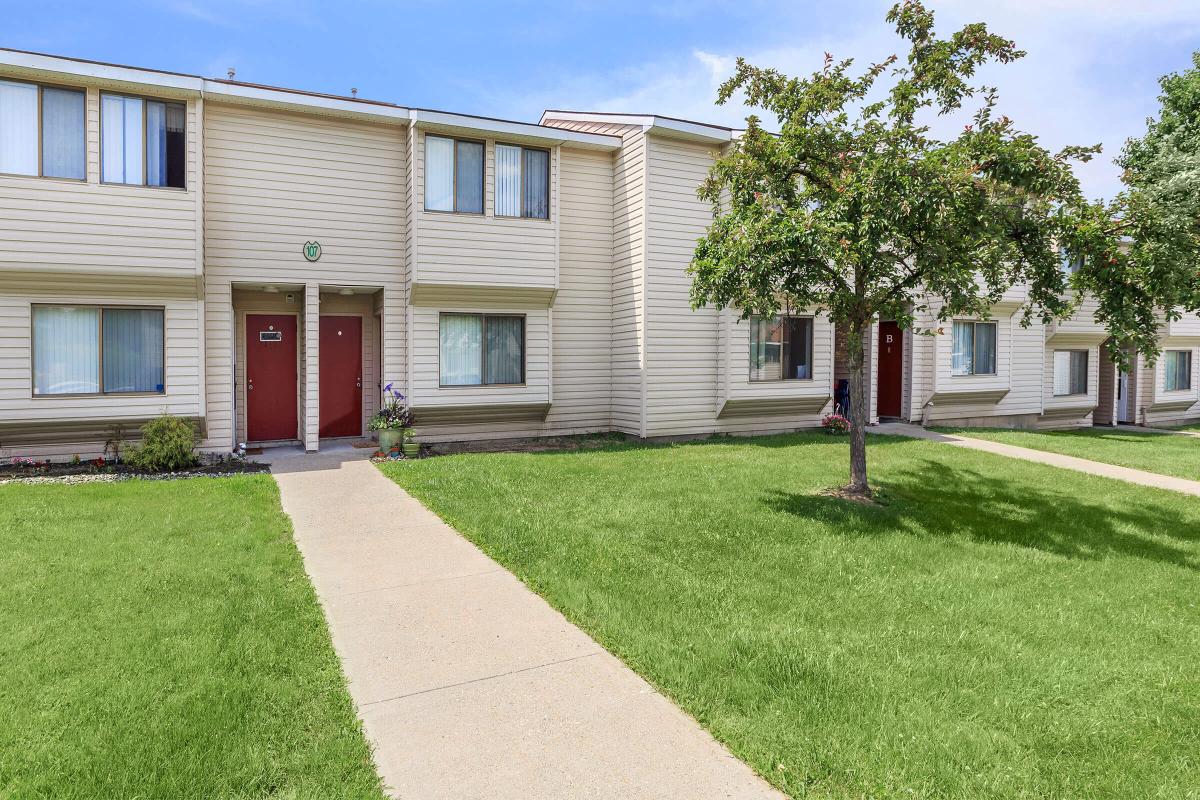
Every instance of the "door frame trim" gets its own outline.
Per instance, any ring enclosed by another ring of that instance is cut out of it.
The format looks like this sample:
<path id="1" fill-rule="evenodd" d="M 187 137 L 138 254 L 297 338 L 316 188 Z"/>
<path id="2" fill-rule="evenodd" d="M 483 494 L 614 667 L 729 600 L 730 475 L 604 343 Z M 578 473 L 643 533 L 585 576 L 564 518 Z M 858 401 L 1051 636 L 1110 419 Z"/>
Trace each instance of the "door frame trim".
<path id="1" fill-rule="evenodd" d="M 304 420 L 301 392 L 301 387 L 305 380 L 304 360 L 302 354 L 300 344 L 302 334 L 301 315 L 299 311 L 268 311 L 243 309 L 238 312 L 241 329 L 241 338 L 244 358 L 242 363 L 243 379 L 234 394 L 235 405 L 240 399 L 245 415 L 245 440 L 247 444 L 276 440 L 254 440 L 250 438 L 246 372 L 248 357 L 247 340 L 248 330 L 247 317 L 252 315 L 265 316 L 292 316 L 296 318 L 296 345 L 295 349 L 296 363 L 296 410 L 298 434 L 302 428 Z M 235 406 L 234 413 L 234 428 L 236 437 L 238 410 Z M 237 373 L 235 364 L 234 379 L 236 383 Z M 288 441 L 302 441 L 298 438 Z"/>
<path id="2" fill-rule="evenodd" d="M 364 412 L 365 406 L 365 395 L 362 390 L 366 388 L 365 383 L 367 351 L 365 344 L 366 334 L 365 313 L 361 311 L 339 312 L 332 311 L 327 313 L 318 313 L 318 345 L 320 336 L 320 320 L 325 317 L 358 317 L 360 321 L 359 347 L 360 351 L 359 375 L 360 389 L 359 416 L 360 422 L 359 433 L 340 437 L 319 436 L 320 421 L 319 394 L 317 411 L 318 423 L 318 439 L 345 439 L 362 438 L 368 434 Z M 320 350 L 318 356 L 318 383 L 319 385 L 320 362 Z"/>

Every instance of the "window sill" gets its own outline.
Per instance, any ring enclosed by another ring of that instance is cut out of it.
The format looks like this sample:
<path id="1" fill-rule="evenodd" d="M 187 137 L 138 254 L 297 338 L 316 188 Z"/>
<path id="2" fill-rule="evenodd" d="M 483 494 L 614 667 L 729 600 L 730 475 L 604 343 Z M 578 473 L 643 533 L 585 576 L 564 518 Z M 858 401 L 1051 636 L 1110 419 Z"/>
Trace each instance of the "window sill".
<path id="1" fill-rule="evenodd" d="M 188 187 L 182 187 L 158 186 L 143 184 L 100 181 L 99 185 L 103 186 L 131 188 L 184 193 L 188 193 Z"/>
<path id="2" fill-rule="evenodd" d="M 87 178 L 72 178 L 66 177 L 0 172 L 0 177 L 5 177 L 29 179 L 59 183 L 87 185 Z"/>
<path id="3" fill-rule="evenodd" d="M 486 218 L 486 212 L 474 212 L 450 210 L 443 210 L 423 208 L 423 212 L 433 214 L 451 216 L 457 216 L 477 218 Z"/>
<path id="4" fill-rule="evenodd" d="M 120 398 L 155 397 L 165 397 L 167 393 L 165 390 L 161 392 L 110 392 L 72 393 L 55 393 L 45 394 L 31 393 L 31 398 L 35 400 L 70 399 Z"/>
<path id="5" fill-rule="evenodd" d="M 459 389 L 504 389 L 527 388 L 528 383 L 514 383 L 512 384 L 439 384 L 439 389 L 446 389 L 450 390 Z"/>

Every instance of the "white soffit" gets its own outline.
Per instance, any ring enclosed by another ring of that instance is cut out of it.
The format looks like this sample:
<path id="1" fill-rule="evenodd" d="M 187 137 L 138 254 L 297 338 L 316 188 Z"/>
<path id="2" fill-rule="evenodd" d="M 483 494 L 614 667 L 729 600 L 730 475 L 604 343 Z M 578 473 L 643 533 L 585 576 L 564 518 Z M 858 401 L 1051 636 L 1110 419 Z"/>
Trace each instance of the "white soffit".
<path id="1" fill-rule="evenodd" d="M 540 122 L 545 125 L 548 120 L 603 123 L 641 127 L 646 133 L 654 133 L 675 138 L 712 143 L 728 143 L 739 133 L 727 127 L 656 115 L 646 115 L 599 112 L 579 112 L 555 110 L 548 110 L 543 113 Z"/>
<path id="2" fill-rule="evenodd" d="M 417 126 L 423 130 L 453 134 L 486 134 L 492 137 L 515 142 L 549 145 L 566 144 L 583 148 L 613 150 L 622 146 L 620 137 L 608 135 L 577 132 L 551 126 L 510 121 L 424 109 L 412 109 L 409 116 Z"/>

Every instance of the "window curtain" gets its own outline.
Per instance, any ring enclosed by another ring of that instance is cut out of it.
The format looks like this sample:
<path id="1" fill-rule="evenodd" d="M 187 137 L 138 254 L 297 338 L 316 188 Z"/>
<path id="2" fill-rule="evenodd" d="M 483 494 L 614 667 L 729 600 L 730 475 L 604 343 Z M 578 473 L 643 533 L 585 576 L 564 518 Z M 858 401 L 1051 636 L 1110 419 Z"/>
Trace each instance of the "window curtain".
<path id="1" fill-rule="evenodd" d="M 521 158 L 522 148 L 515 146 L 496 144 L 496 166 L 495 215 L 500 216 L 516 217 L 521 215 Z"/>
<path id="2" fill-rule="evenodd" d="M 1070 363 L 1071 375 L 1070 388 L 1072 394 L 1086 394 L 1088 390 L 1088 351 L 1073 351 L 1071 355 L 1071 365 Z"/>
<path id="3" fill-rule="evenodd" d="M 159 102 L 147 102 L 145 107 L 146 121 L 146 183 L 151 186 L 164 186 L 167 168 L 166 105 Z"/>
<path id="4" fill-rule="evenodd" d="M 182 105 L 147 101 L 145 109 L 146 117 L 146 159 L 147 185 L 184 188 L 183 174 L 184 168 L 183 136 L 186 119 L 186 111 Z"/>
<path id="5" fill-rule="evenodd" d="M 486 327 L 486 354 L 487 360 L 486 379 L 488 384 L 518 384 L 523 382 L 522 368 L 524 329 L 524 319 L 519 317 L 488 317 Z"/>
<path id="6" fill-rule="evenodd" d="M 155 309 L 105 309 L 103 313 L 103 371 L 105 392 L 160 392 L 164 391 L 163 311 Z"/>
<path id="7" fill-rule="evenodd" d="M 1053 393 L 1057 396 L 1070 394 L 1071 362 L 1071 351 L 1055 351 L 1053 366 Z"/>
<path id="8" fill-rule="evenodd" d="M 995 323 L 975 323 L 974 330 L 973 374 L 994 374 L 996 370 L 996 335 L 997 327 Z"/>
<path id="9" fill-rule="evenodd" d="M 1191 389 L 1191 353 L 1187 351 L 1168 351 L 1164 362 L 1165 376 L 1165 390 L 1170 391 L 1182 391 Z"/>
<path id="10" fill-rule="evenodd" d="M 427 210 L 446 211 L 454 211 L 454 141 L 439 137 L 425 136 L 425 206 Z"/>
<path id="11" fill-rule="evenodd" d="M 974 323 L 955 321 L 953 325 L 952 375 L 969 375 L 973 372 L 974 328 Z"/>
<path id="12" fill-rule="evenodd" d="M 456 211 L 470 213 L 483 213 L 484 146 L 480 143 L 456 141 L 456 169 L 457 177 L 455 187 Z"/>
<path id="13" fill-rule="evenodd" d="M 78 91 L 45 87 L 42 91 L 42 175 L 61 178 L 86 179 L 85 129 L 85 93 Z"/>
<path id="14" fill-rule="evenodd" d="M 34 85 L 4 81 L 0 81 L 0 173 L 38 175 L 38 88 Z"/>
<path id="15" fill-rule="evenodd" d="M 94 308 L 79 308 L 39 306 L 33 308 L 33 394 L 38 395 L 93 393 L 99 392 L 99 310 Z"/>
<path id="16" fill-rule="evenodd" d="M 102 94 L 101 105 L 101 118 L 102 140 L 101 145 L 102 181 L 112 183 L 141 184 L 143 179 L 143 103 L 141 99 Z"/>
<path id="17" fill-rule="evenodd" d="M 750 320 L 750 381 L 780 380 L 783 376 L 782 369 L 782 326 L 777 318 L 768 319 L 755 317 Z"/>
<path id="18" fill-rule="evenodd" d="M 477 385 L 482 383 L 481 367 L 482 363 L 482 317 L 474 315 L 442 315 L 440 319 L 440 381 L 442 385 Z"/>
<path id="19" fill-rule="evenodd" d="M 812 320 L 807 318 L 787 318 L 786 323 L 786 335 L 784 345 L 787 370 L 782 376 L 786 379 L 811 379 L 812 325 Z"/>
<path id="20" fill-rule="evenodd" d="M 549 153 L 544 150 L 523 150 L 524 166 L 523 174 L 524 190 L 524 215 L 531 218 L 548 219 L 549 203 Z"/>

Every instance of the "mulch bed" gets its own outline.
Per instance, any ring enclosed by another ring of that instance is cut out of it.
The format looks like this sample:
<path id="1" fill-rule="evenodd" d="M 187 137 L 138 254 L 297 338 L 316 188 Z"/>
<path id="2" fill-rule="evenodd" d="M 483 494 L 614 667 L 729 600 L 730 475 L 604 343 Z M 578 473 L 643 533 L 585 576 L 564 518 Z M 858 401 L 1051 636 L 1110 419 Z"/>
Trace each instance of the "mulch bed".
<path id="1" fill-rule="evenodd" d="M 123 464 L 107 464 L 98 467 L 87 461 L 80 464 L 58 463 L 36 466 L 14 465 L 0 465 L 0 485 L 11 483 L 33 484 L 48 483 L 76 483 L 109 482 L 134 479 L 155 480 L 173 480 L 200 477 L 227 477 L 237 475 L 269 472 L 271 466 L 267 463 L 231 460 L 203 465 L 175 472 L 157 473 L 142 472 Z"/>

